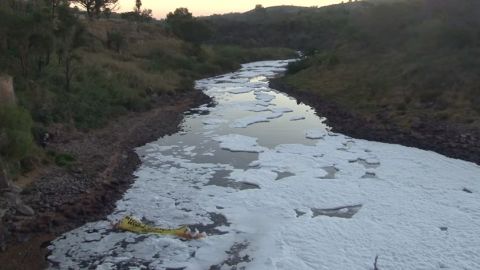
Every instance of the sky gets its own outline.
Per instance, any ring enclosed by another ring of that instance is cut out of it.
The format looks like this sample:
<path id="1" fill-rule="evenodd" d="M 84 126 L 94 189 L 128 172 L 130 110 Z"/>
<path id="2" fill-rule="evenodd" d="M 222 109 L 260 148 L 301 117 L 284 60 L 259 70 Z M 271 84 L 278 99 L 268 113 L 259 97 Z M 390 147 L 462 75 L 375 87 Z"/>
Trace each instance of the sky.
<path id="1" fill-rule="evenodd" d="M 253 9 L 258 3 L 265 7 L 281 5 L 313 6 L 320 6 L 340 3 L 342 0 L 180 0 L 176 1 L 148 0 L 142 0 L 143 8 L 152 9 L 155 17 L 158 18 L 164 18 L 168 12 L 172 11 L 179 7 L 186 7 L 196 16 L 201 16 L 215 14 L 220 14 L 232 12 L 243 12 Z M 119 0 L 120 7 L 119 11 L 132 11 L 136 0 Z"/>

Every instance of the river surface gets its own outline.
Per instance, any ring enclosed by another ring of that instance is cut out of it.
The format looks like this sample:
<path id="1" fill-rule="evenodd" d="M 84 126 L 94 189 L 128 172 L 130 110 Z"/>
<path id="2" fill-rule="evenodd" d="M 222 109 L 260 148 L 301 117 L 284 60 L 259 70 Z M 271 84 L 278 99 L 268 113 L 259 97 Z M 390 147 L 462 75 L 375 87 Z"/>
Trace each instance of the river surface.
<path id="1" fill-rule="evenodd" d="M 332 133 L 313 109 L 286 95 L 268 88 L 268 79 L 283 71 L 289 61 L 268 61 L 246 64 L 237 72 L 198 81 L 197 87 L 215 100 L 215 104 L 204 105 L 186 114 L 182 132 L 162 138 L 137 149 L 143 165 L 135 172 L 137 180 L 117 204 L 116 209 L 106 220 L 90 223 L 65 234 L 51 243 L 49 258 L 51 269 L 269 269 L 334 269 L 339 270 L 373 269 L 376 256 L 378 268 L 384 270 L 399 269 L 480 269 L 480 167 L 472 163 L 448 158 L 432 152 L 396 145 L 354 139 L 344 135 Z M 154 235 L 141 235 L 113 230 L 111 224 L 129 214 L 147 223 L 164 227 L 176 227 L 185 223 L 209 235 L 202 240 L 186 241 L 173 237 Z"/>

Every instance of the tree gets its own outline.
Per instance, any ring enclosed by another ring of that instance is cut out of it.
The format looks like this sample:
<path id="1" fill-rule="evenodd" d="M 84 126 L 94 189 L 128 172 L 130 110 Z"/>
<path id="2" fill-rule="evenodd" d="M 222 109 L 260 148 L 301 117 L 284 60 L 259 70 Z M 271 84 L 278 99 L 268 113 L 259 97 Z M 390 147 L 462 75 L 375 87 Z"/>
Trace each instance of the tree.
<path id="1" fill-rule="evenodd" d="M 94 13 L 97 17 L 101 15 L 100 14 L 107 12 L 111 12 L 117 9 L 117 4 L 118 0 L 95 0 L 94 11 Z"/>
<path id="2" fill-rule="evenodd" d="M 167 16 L 167 22 L 171 22 L 185 20 L 192 19 L 193 17 L 192 12 L 191 14 L 187 8 L 178 8 L 172 13 L 171 11 Z"/>
<path id="3" fill-rule="evenodd" d="M 141 0 L 136 0 L 136 3 L 134 8 L 134 12 L 138 13 L 139 15 L 141 12 L 141 8 L 142 4 Z"/>
<path id="4" fill-rule="evenodd" d="M 18 66 L 10 65 L 10 69 L 15 69 L 19 67 L 23 76 L 28 76 L 31 70 L 32 63 L 34 61 L 40 72 L 44 64 L 48 64 L 49 57 L 48 56 L 53 46 L 53 36 L 51 35 L 53 26 L 48 9 L 45 2 L 32 3 L 30 2 L 15 2 L 0 7 L 0 33 L 3 33 L 0 47 L 5 57 L 2 62 L 7 62 L 8 57 L 11 63 L 18 61 Z"/>
<path id="5" fill-rule="evenodd" d="M 261 15 L 265 15 L 267 12 L 267 10 L 262 6 L 264 5 L 258 4 L 255 7 L 254 12 Z"/>
<path id="6" fill-rule="evenodd" d="M 85 9 L 87 13 L 87 14 L 91 19 L 94 15 L 98 16 L 103 12 L 107 10 L 111 11 L 116 9 L 118 0 L 71 0 L 72 3 L 79 5 Z"/>
<path id="7" fill-rule="evenodd" d="M 177 8 L 174 12 L 170 12 L 167 16 L 166 22 L 171 32 L 180 38 L 188 42 L 198 45 L 211 37 L 211 30 L 205 22 L 195 19 L 191 13 L 185 8 Z"/>
<path id="8" fill-rule="evenodd" d="M 140 15 L 141 21 L 151 21 L 153 19 L 153 15 L 152 15 L 153 13 L 151 9 L 146 9 L 142 10 L 142 11 Z"/>
<path id="9" fill-rule="evenodd" d="M 47 0 L 48 3 L 49 1 L 51 12 L 51 18 L 54 19 L 56 15 L 55 16 L 56 10 L 56 9 L 60 4 L 63 1 L 61 0 Z"/>
<path id="10" fill-rule="evenodd" d="M 84 44 L 84 36 L 85 28 L 78 21 L 76 17 L 70 12 L 68 5 L 62 5 L 58 11 L 59 22 L 58 28 L 55 33 L 58 41 L 57 52 L 60 61 L 63 62 L 65 82 L 65 90 L 70 92 L 71 79 L 73 75 L 73 62 L 80 60 L 79 56 L 75 54 L 75 50 Z"/>
<path id="11" fill-rule="evenodd" d="M 91 17 L 93 16 L 94 9 L 96 0 L 72 0 L 71 2 L 78 5 L 82 7 L 86 10 L 88 16 Z"/>

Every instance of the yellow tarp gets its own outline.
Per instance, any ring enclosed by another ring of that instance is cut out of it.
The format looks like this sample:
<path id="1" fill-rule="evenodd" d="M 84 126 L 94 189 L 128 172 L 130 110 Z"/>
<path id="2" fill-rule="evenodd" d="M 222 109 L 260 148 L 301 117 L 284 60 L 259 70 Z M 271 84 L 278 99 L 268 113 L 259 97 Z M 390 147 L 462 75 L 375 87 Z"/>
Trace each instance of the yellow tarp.
<path id="1" fill-rule="evenodd" d="M 197 239 L 205 237 L 205 234 L 197 232 L 193 234 L 187 226 L 178 227 L 180 228 L 170 229 L 160 228 L 147 225 L 129 216 L 126 216 L 115 225 L 117 229 L 136 233 L 145 234 L 151 233 L 165 235 L 170 235 L 179 237 L 187 239 Z"/>

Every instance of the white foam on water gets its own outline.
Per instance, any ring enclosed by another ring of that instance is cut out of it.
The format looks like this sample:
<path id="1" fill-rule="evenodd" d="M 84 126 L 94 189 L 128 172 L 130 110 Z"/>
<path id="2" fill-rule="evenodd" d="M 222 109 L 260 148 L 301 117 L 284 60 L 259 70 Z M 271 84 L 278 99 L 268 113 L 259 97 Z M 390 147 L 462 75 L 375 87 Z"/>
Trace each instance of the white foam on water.
<path id="1" fill-rule="evenodd" d="M 258 145 L 256 137 L 254 138 L 237 134 L 230 134 L 228 135 L 213 137 L 213 140 L 220 142 L 220 148 L 234 152 L 251 152 L 258 153 L 267 150 L 267 149 Z"/>
<path id="2" fill-rule="evenodd" d="M 307 130 L 305 134 L 306 138 L 311 139 L 321 139 L 328 135 L 328 130 L 324 128 L 315 128 L 317 129 L 313 129 Z"/>
<path id="3" fill-rule="evenodd" d="M 51 243 L 51 269 L 242 269 L 297 269 L 301 270 L 344 269 L 371 269 L 378 254 L 378 269 L 461 269 L 480 270 L 480 167 L 472 163 L 453 159 L 432 152 L 396 145 L 359 140 L 331 132 L 315 114 L 288 104 L 289 110 L 278 109 L 284 107 L 278 95 L 271 103 L 262 101 L 268 111 L 252 112 L 259 102 L 252 93 L 229 94 L 231 87 L 254 87 L 266 92 L 267 82 L 256 78 L 269 77 L 284 70 L 287 61 L 269 61 L 246 64 L 237 72 L 199 81 L 195 84 L 218 102 L 215 108 L 208 107 L 209 115 L 187 116 L 185 122 L 191 130 L 169 146 L 164 138 L 138 149 L 144 164 L 135 173 L 137 180 L 117 204 L 116 209 L 106 220 L 87 224 L 63 235 Z M 109 222 L 118 220 L 125 215 L 130 215 L 162 227 L 174 227 L 184 224 L 199 226 L 209 234 L 206 239 L 195 241 L 185 241 L 172 237 L 153 235 L 140 235 L 112 230 Z M 304 121 L 292 122 L 286 119 L 286 124 L 306 127 L 286 129 L 301 138 L 322 139 L 317 141 L 307 140 L 296 143 L 283 143 L 267 148 L 256 143 L 283 134 L 249 135 L 256 127 L 280 125 L 291 108 L 297 119 L 304 116 Z M 231 151 L 215 151 L 217 146 Z M 209 160 L 196 159 L 195 154 Z M 334 168 L 334 177 L 328 174 Z M 230 122 L 233 126 L 219 125 Z M 268 118 L 280 115 L 278 119 Z M 206 133 L 205 126 L 211 127 Z"/>
<path id="4" fill-rule="evenodd" d="M 220 125 L 220 124 L 228 122 L 227 120 L 220 118 L 208 118 L 202 121 L 205 125 Z"/>
<path id="5" fill-rule="evenodd" d="M 256 99 L 264 102 L 268 102 L 268 103 L 275 99 L 275 96 L 264 92 L 255 92 Z"/>
<path id="6" fill-rule="evenodd" d="M 228 90 L 229 93 L 236 94 L 240 94 L 247 93 L 253 91 L 253 89 L 251 88 L 243 87 L 239 87 L 237 88 L 232 88 Z"/>
<path id="7" fill-rule="evenodd" d="M 276 107 L 274 108 L 269 109 L 274 113 L 280 113 L 284 114 L 285 113 L 290 113 L 294 111 L 290 108 Z"/>
<path id="8" fill-rule="evenodd" d="M 269 120 L 272 115 L 272 114 L 265 114 L 261 115 L 255 115 L 242 118 L 236 120 L 229 126 L 236 128 L 245 128 L 256 123 L 269 122 Z"/>
<path id="9" fill-rule="evenodd" d="M 303 116 L 293 116 L 295 117 L 291 117 L 290 120 L 291 121 L 296 121 L 303 120 L 307 119 Z"/>

